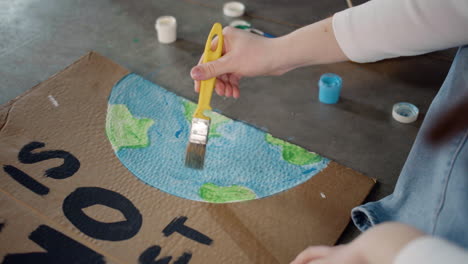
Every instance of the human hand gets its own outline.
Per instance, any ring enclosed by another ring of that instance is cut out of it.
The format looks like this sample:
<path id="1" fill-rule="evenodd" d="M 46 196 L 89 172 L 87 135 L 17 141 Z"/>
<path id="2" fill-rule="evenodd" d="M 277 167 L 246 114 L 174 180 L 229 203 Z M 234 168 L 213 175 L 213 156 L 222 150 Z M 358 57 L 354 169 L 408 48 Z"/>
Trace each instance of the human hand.
<path id="1" fill-rule="evenodd" d="M 271 75 L 278 75 L 286 71 L 286 69 L 280 69 L 275 57 L 275 48 L 277 41 L 276 39 L 271 39 L 260 36 L 238 29 L 231 27 L 226 27 L 223 31 L 224 40 L 223 51 L 223 56 L 217 60 L 202 64 L 203 54 L 198 65 L 192 68 L 191 72 L 191 76 L 195 81 L 195 91 L 199 92 L 201 80 L 205 80 L 216 77 L 215 90 L 218 95 L 222 96 L 238 98 L 240 94 L 239 87 L 239 82 L 242 77 L 248 76 Z M 212 41 L 212 50 L 217 46 L 217 38 Z"/>
<path id="2" fill-rule="evenodd" d="M 403 224 L 395 223 L 384 223 L 376 226 L 365 232 L 349 244 L 332 247 L 326 246 L 316 246 L 310 247 L 299 254 L 291 264 L 391 264 L 398 253 L 402 249 L 411 241 L 424 235 L 419 230 Z"/>
<path id="3" fill-rule="evenodd" d="M 332 247 L 330 246 L 312 246 L 308 248 L 301 252 L 291 264 L 351 264 L 370 264 L 364 257 L 360 255 L 358 250 L 354 250 L 350 243 L 349 245 L 341 245 Z"/>

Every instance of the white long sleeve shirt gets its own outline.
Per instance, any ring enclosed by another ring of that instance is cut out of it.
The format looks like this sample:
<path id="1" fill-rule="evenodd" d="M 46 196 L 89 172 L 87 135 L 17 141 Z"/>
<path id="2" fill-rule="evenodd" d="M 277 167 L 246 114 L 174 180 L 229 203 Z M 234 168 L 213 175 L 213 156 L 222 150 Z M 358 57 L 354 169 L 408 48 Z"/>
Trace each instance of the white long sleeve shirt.
<path id="1" fill-rule="evenodd" d="M 341 49 L 350 60 L 363 63 L 376 61 L 388 58 L 417 55 L 439 50 L 468 44 L 468 0 L 373 0 L 361 5 L 339 12 L 333 16 L 333 27 L 335 36 Z M 402 249 L 394 260 L 394 264 L 413 264 L 417 263 L 434 264 L 446 263 L 455 264 L 468 263 L 468 251 L 461 248 L 447 241 L 431 237 L 422 237 L 411 242 Z"/>
<path id="2" fill-rule="evenodd" d="M 336 13 L 333 18 L 333 25 L 334 33 L 340 47 L 349 59 L 356 62 L 372 62 L 393 57 L 417 55 L 439 50 L 468 44 L 468 0 L 373 0 L 361 5 Z"/>

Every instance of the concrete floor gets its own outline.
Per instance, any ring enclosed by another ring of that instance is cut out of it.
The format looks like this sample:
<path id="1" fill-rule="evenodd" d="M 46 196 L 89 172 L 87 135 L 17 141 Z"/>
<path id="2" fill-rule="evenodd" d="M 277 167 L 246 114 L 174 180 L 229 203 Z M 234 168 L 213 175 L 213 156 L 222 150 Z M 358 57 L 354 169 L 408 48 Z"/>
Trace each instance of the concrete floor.
<path id="1" fill-rule="evenodd" d="M 368 199 L 373 200 L 379 199 L 391 193 L 428 106 L 444 79 L 454 54 L 453 49 L 417 57 L 396 59 L 370 64 L 343 63 L 302 68 L 278 77 L 263 77 L 246 79 L 241 82 L 241 98 L 237 100 L 214 97 L 213 106 L 229 117 L 242 120 L 268 131 L 274 135 L 321 154 L 378 180 L 378 184 Z M 142 0 L 138 1 L 110 0 L 93 1 L 89 0 L 20 0 L 12 1 L 2 0 L 0 4 L 0 103 L 4 103 L 15 97 L 69 65 L 90 50 L 96 51 L 138 74 L 182 96 L 195 101 L 198 96 L 192 91 L 193 84 L 188 71 L 198 60 L 211 25 L 217 21 L 227 25 L 232 19 L 222 16 L 222 0 Z M 247 7 L 247 14 L 244 18 L 263 31 L 276 35 L 285 34 L 299 27 L 330 16 L 334 13 L 346 8 L 345 0 L 310 1 L 306 0 L 243 0 Z M 342 76 L 344 84 L 340 103 L 334 105 L 325 105 L 318 102 L 317 82 L 320 75 L 327 72 L 333 72 Z M 178 41 L 170 46 L 157 43 L 154 22 L 157 17 L 168 14 L 175 16 L 178 21 Z M 423 116 L 415 123 L 407 125 L 398 123 L 391 118 L 392 104 L 402 101 L 411 102 L 418 106 Z M 350 224 L 340 240 L 341 244 L 350 241 L 359 232 Z"/>

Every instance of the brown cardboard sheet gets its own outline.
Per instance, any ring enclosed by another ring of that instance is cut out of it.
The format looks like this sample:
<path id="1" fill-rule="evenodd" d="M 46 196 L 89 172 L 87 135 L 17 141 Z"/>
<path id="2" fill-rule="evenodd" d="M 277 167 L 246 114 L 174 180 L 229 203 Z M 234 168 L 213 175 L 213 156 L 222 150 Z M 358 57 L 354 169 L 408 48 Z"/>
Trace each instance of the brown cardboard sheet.
<path id="1" fill-rule="evenodd" d="M 61 72 L 33 88 L 23 95 L 0 108 L 0 222 L 0 258 L 11 263 L 65 263 L 73 259 L 86 263 L 150 263 L 171 256 L 171 263 L 289 263 L 296 254 L 309 245 L 334 244 L 348 223 L 351 208 L 361 203 L 375 184 L 374 180 L 334 162 L 307 182 L 289 190 L 267 198 L 230 204 L 211 204 L 187 200 L 164 193 L 138 180 L 120 163 L 105 135 L 105 122 L 108 96 L 114 84 L 127 74 L 127 70 L 96 53 L 91 52 Z"/>

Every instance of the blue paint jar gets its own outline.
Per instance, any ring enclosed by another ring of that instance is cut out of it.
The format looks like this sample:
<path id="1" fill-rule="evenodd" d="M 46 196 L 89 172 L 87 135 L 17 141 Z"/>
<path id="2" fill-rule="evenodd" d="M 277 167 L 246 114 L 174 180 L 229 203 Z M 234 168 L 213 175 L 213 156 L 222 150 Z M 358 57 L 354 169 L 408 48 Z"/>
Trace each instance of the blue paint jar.
<path id="1" fill-rule="evenodd" d="M 341 77 L 335 74 L 331 73 L 326 73 L 321 76 L 318 84 L 319 86 L 319 101 L 326 104 L 334 104 L 338 102 L 341 90 L 342 85 L 342 81 Z"/>

